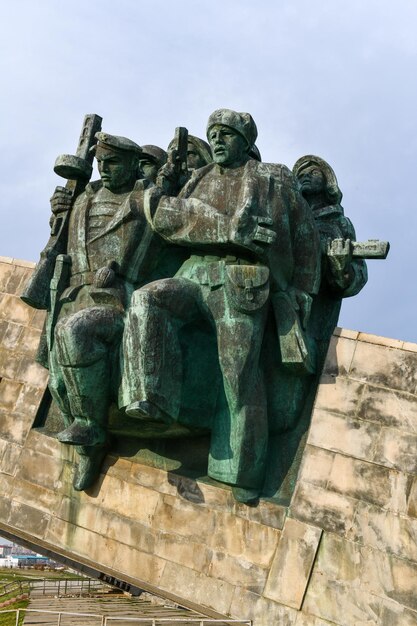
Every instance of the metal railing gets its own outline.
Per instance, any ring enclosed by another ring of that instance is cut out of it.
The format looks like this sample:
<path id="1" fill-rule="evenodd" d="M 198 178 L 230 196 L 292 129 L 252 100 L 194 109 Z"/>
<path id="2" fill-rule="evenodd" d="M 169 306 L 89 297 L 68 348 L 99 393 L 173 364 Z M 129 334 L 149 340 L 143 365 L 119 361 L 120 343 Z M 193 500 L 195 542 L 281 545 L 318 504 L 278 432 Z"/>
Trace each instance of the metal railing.
<path id="1" fill-rule="evenodd" d="M 184 626 L 190 625 L 195 626 L 226 626 L 230 625 L 241 626 L 252 626 L 252 621 L 248 620 L 197 618 L 180 617 L 176 618 L 171 617 L 165 618 L 149 618 L 151 617 L 136 618 L 128 616 L 112 616 L 90 613 L 83 613 L 29 609 L 14 609 L 10 610 L 0 611 L 0 616 L 5 614 L 16 613 L 15 626 L 19 626 L 21 618 L 27 613 L 35 613 L 43 615 L 57 615 L 56 626 L 61 626 L 63 616 L 67 616 L 79 618 L 92 618 L 97 620 L 101 626 L 106 626 L 112 621 L 133 623 L 136 624 L 146 624 L 146 626 L 162 626 L 176 624 L 180 624 Z M 52 625 L 52 622 L 47 623 Z"/>
<path id="2" fill-rule="evenodd" d="M 0 586 L 0 602 L 2 597 L 16 591 L 21 593 L 34 592 L 38 595 L 49 595 L 51 594 L 59 596 L 63 595 L 87 593 L 88 594 L 113 588 L 109 585 L 96 579 L 47 579 L 27 579 L 23 581 L 13 581 Z"/>

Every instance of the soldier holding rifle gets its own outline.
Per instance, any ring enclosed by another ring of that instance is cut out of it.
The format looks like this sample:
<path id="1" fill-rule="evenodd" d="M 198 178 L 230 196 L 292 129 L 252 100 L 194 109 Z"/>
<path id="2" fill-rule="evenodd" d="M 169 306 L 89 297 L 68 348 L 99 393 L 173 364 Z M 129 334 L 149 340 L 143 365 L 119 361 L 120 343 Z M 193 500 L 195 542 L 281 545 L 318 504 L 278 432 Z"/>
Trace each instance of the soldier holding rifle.
<path id="1" fill-rule="evenodd" d="M 50 299 L 47 329 L 50 373 L 49 388 L 63 415 L 65 427 L 57 436 L 60 442 L 76 446 L 80 456 L 74 486 L 78 490 L 86 489 L 96 478 L 108 445 L 107 425 L 109 405 L 117 396 L 119 377 L 119 345 L 122 336 L 125 312 L 129 305 L 131 293 L 148 279 L 159 277 L 157 265 L 165 257 L 161 251 L 165 244 L 150 228 L 143 213 L 143 192 L 149 181 L 137 180 L 138 161 L 142 151 L 136 143 L 126 138 L 99 132 L 95 135 L 97 142 L 92 149 L 96 158 L 101 180 L 88 184 L 85 189 L 75 200 L 72 190 L 58 187 L 51 200 L 53 215 L 65 215 L 66 229 L 52 253 L 51 240 L 45 258 L 51 259 L 54 273 L 51 283 L 46 288 L 44 279 L 32 282 L 24 295 L 29 304 L 35 305 L 33 295 L 37 288 L 43 299 L 37 308 L 45 308 L 45 303 Z M 45 273 L 42 258 L 37 271 Z"/>

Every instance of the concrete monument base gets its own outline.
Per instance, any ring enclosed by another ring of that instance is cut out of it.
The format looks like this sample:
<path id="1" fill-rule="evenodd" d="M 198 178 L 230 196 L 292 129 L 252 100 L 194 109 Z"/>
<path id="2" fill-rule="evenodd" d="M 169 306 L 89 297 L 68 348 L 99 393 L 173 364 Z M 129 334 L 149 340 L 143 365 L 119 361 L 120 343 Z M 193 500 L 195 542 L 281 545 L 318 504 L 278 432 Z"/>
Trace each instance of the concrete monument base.
<path id="1" fill-rule="evenodd" d="M 254 508 L 236 502 L 228 488 L 204 477 L 183 477 L 178 469 L 161 469 L 133 458 L 108 455 L 98 483 L 87 492 L 75 492 L 72 487 L 75 451 L 32 426 L 47 384 L 47 371 L 33 361 L 43 322 L 43 314 L 23 305 L 18 296 L 34 265 L 0 256 L 0 531 L 136 586 L 152 591 L 211 615 L 253 620 L 255 626 L 352 626 L 356 624 L 391 626 L 417 625 L 417 345 L 339 329 L 333 337 L 316 400 L 309 434 L 292 500 L 287 507 L 265 498 Z"/>

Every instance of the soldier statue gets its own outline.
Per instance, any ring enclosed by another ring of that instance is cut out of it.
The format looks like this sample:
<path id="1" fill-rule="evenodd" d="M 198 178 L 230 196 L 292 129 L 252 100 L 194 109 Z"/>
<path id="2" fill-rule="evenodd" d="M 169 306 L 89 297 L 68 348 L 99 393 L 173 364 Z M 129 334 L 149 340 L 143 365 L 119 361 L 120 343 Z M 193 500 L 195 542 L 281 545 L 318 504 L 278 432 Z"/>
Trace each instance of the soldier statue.
<path id="1" fill-rule="evenodd" d="M 312 155 L 306 155 L 297 160 L 293 168 L 293 172 L 299 182 L 302 194 L 309 204 L 320 235 L 322 254 L 321 282 L 319 292 L 313 300 L 309 326 L 309 333 L 316 345 L 319 371 L 323 365 L 330 339 L 338 320 L 342 299 L 358 294 L 367 281 L 367 268 L 363 258 L 352 258 L 353 249 L 352 245 L 356 238 L 354 228 L 351 222 L 345 215 L 341 202 L 342 196 L 335 173 L 328 163 L 319 157 Z"/>
<path id="2" fill-rule="evenodd" d="M 236 499 L 245 502 L 256 501 L 263 483 L 268 442 L 268 411 L 260 358 L 267 318 L 273 306 L 276 318 L 288 317 L 288 307 L 303 326 L 307 325 L 312 296 L 317 291 L 319 275 L 319 240 L 311 212 L 299 192 L 295 179 L 285 166 L 261 163 L 249 156 L 257 136 L 256 126 L 250 114 L 221 109 L 214 112 L 208 120 L 207 135 L 215 162 L 196 170 L 177 198 L 170 195 L 171 170 L 162 168 L 157 185 L 146 192 L 145 209 L 151 227 L 167 241 L 194 249 L 174 277 L 148 284 L 134 293 L 128 314 L 124 337 L 124 364 L 122 394 L 127 413 L 141 420 L 160 420 L 168 423 L 181 419 L 184 357 L 180 336 L 187 325 L 204 321 L 210 326 L 217 343 L 217 354 L 226 401 L 225 409 L 215 412 L 211 426 L 211 443 L 208 471 L 211 477 L 231 485 Z M 281 295 L 285 296 L 286 307 L 280 305 Z M 277 335 L 272 350 L 279 350 Z"/>
<path id="3" fill-rule="evenodd" d="M 158 273 L 160 266 L 166 264 L 166 245 L 151 229 L 145 218 L 143 210 L 143 195 L 149 180 L 137 180 L 139 160 L 143 153 L 139 145 L 127 138 L 100 132 L 96 135 L 97 143 L 93 148 L 101 180 L 86 185 L 84 192 L 73 202 L 72 191 L 58 186 L 51 200 L 53 214 L 70 213 L 65 254 L 57 256 L 51 290 L 58 284 L 59 292 L 49 313 L 49 389 L 63 416 L 65 428 L 56 435 L 60 442 L 76 446 L 80 456 L 73 487 L 78 490 L 86 489 L 95 481 L 109 444 L 107 428 L 108 413 L 111 402 L 116 401 L 120 376 L 119 349 L 123 331 L 124 318 L 132 293 L 147 280 L 170 274 Z"/>

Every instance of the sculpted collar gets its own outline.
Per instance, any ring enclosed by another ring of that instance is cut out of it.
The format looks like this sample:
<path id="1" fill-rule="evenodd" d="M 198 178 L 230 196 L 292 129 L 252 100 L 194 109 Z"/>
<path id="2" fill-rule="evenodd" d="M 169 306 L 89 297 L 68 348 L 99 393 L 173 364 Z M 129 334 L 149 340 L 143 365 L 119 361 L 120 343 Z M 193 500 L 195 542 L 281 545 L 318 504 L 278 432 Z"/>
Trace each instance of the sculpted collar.
<path id="1" fill-rule="evenodd" d="M 339 204 L 335 204 L 337 205 L 331 205 L 323 207 L 322 208 L 313 210 L 313 214 L 315 219 L 321 218 L 322 217 L 326 217 L 334 215 L 344 215 L 344 211 L 342 206 Z"/>

